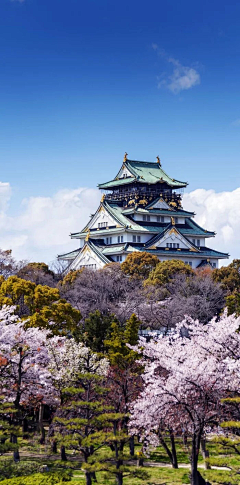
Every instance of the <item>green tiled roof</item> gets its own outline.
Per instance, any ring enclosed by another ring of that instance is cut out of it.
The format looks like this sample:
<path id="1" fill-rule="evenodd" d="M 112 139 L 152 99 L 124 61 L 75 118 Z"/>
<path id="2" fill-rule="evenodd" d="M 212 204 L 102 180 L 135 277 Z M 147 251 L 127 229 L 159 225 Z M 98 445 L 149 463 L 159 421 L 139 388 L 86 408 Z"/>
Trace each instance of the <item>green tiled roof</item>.
<path id="1" fill-rule="evenodd" d="M 191 219 L 186 219 L 186 223 L 185 226 L 187 226 L 181 229 L 178 225 L 178 227 L 179 230 L 182 234 L 187 235 L 191 235 L 191 236 L 195 235 L 199 235 L 207 237 L 211 237 L 215 236 L 215 232 L 212 232 L 204 229 L 199 226 L 196 222 Z"/>
<path id="2" fill-rule="evenodd" d="M 127 216 L 135 213 L 139 214 L 158 215 L 163 215 L 177 217 L 190 217 L 194 216 L 194 212 L 190 212 L 178 209 L 179 210 L 170 209 L 172 210 L 166 209 L 152 209 L 150 210 L 141 208 L 133 209 L 135 208 L 130 208 L 129 209 L 125 209 L 122 213 Z"/>
<path id="3" fill-rule="evenodd" d="M 87 244 L 93 251 L 102 261 L 103 263 L 108 264 L 110 262 L 102 253 L 99 247 L 94 244 L 90 239 L 87 243 Z"/>
<path id="4" fill-rule="evenodd" d="M 176 249 L 171 249 L 167 250 L 164 248 L 149 249 L 144 246 L 140 245 L 131 246 L 131 242 L 126 248 L 125 251 L 129 252 L 136 251 L 146 251 L 153 254 L 164 256 L 171 256 L 172 258 L 181 256 L 185 256 L 197 258 L 208 258 L 212 257 L 217 258 L 228 258 L 230 254 L 221 252 L 205 247 L 201 247 L 199 252 L 193 252 L 186 248 L 179 251 Z"/>
<path id="5" fill-rule="evenodd" d="M 77 250 L 71 251 L 72 252 L 62 254 L 57 256 L 58 259 L 68 260 L 72 260 L 75 259 L 75 258 L 79 253 L 81 249 L 79 247 Z"/>
<path id="6" fill-rule="evenodd" d="M 141 183 L 155 184 L 158 182 L 162 182 L 167 184 L 173 188 L 181 188 L 187 186 L 187 182 L 183 182 L 178 180 L 173 179 L 169 177 L 159 164 L 155 162 L 148 162 L 127 160 L 124 164 L 127 169 L 133 176 L 129 177 L 118 179 L 117 178 L 120 172 L 120 170 L 114 180 L 102 184 L 98 184 L 100 189 L 106 189 L 114 187 L 131 183 L 135 181 Z"/>

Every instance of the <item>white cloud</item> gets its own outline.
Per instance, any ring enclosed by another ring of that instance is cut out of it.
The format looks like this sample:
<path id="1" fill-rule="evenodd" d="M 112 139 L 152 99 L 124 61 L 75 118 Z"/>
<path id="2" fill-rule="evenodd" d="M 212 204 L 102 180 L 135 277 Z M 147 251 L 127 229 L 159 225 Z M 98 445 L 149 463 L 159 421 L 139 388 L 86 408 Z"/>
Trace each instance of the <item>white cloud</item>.
<path id="1" fill-rule="evenodd" d="M 88 221 L 90 215 L 96 211 L 101 195 L 99 190 L 88 188 L 64 189 L 57 192 L 50 197 L 32 197 L 23 200 L 20 209 L 20 214 L 16 216 L 10 216 L 8 206 L 11 194 L 11 186 L 7 183 L 0 183 L 0 249 L 12 249 L 14 256 L 18 259 L 28 259 L 32 261 L 41 261 L 50 262 L 59 254 L 73 250 L 78 247 L 78 240 L 71 240 L 69 236 L 70 232 L 79 232 Z M 196 212 L 195 221 L 204 228 L 217 233 L 216 237 L 206 241 L 207 245 L 211 248 L 230 253 L 231 259 L 240 257 L 240 188 L 233 191 L 217 193 L 213 190 L 198 189 L 183 196 L 183 207 L 187 210 Z M 228 260 L 223 260 L 223 264 L 228 264 Z"/>
<path id="2" fill-rule="evenodd" d="M 216 237 L 213 239 L 206 240 L 206 244 L 211 248 L 230 253 L 230 260 L 236 258 L 240 258 L 240 213 L 239 209 L 240 205 L 240 187 L 230 192 L 223 192 L 217 193 L 213 190 L 198 189 L 183 196 L 183 207 L 187 210 L 196 212 L 195 221 L 201 226 L 211 231 L 216 231 Z M 228 264 L 227 260 L 223 260 L 223 266 Z"/>
<path id="3" fill-rule="evenodd" d="M 195 68 L 182 65 L 177 59 L 168 56 L 164 50 L 159 48 L 157 44 L 152 44 L 152 48 L 156 51 L 158 55 L 162 58 L 168 63 L 173 65 L 174 67 L 173 71 L 170 75 L 166 75 L 166 73 L 162 73 L 162 74 L 159 78 L 158 88 L 166 87 L 169 90 L 174 94 L 177 94 L 183 90 L 187 90 L 195 86 L 200 84 L 201 80 L 198 72 Z"/>
<path id="4" fill-rule="evenodd" d="M 101 193 L 97 190 L 88 188 L 64 189 L 59 191 L 51 197 L 33 197 L 23 200 L 21 206 L 20 215 L 13 217 L 8 216 L 6 201 L 6 191 L 1 192 L 1 187 L 8 184 L 0 184 L 0 207 L 5 207 L 0 214 L 0 247 L 3 249 L 12 249 L 15 257 L 19 259 L 29 259 L 33 261 L 43 261 L 48 262 L 54 259 L 56 255 L 76 249 L 79 245 L 79 240 L 71 240 L 69 236 L 70 232 L 79 232 L 89 220 L 90 213 L 94 213 L 98 205 Z"/>

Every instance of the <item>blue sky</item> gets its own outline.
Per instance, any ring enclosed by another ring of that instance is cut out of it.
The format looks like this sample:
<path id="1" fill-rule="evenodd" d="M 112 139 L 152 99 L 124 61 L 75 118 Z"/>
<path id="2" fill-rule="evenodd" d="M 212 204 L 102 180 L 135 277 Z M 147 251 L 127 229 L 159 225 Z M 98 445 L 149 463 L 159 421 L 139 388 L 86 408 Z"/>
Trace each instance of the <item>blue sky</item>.
<path id="1" fill-rule="evenodd" d="M 75 0 L 1 0 L 0 13 L 0 140 L 1 182 L 11 186 L 3 209 L 12 218 L 22 216 L 22 200 L 26 206 L 30 198 L 51 198 L 62 189 L 73 191 L 80 187 L 94 188 L 97 184 L 115 176 L 126 150 L 132 159 L 153 160 L 159 155 L 166 171 L 172 176 L 190 182 L 189 191 L 201 188 L 218 192 L 236 190 L 239 186 L 240 94 L 240 2 L 222 1 L 135 1 L 90 0 L 86 2 Z"/>

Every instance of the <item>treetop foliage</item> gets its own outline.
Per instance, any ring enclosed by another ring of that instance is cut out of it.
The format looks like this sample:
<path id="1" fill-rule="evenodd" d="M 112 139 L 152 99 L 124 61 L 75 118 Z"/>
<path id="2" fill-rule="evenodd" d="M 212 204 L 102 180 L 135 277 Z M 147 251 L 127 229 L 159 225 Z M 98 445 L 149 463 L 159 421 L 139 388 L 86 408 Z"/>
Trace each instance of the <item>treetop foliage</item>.
<path id="1" fill-rule="evenodd" d="M 22 318 L 27 320 L 27 325 L 43 328 L 50 328 L 53 333 L 57 333 L 60 331 L 66 332 L 75 329 L 81 318 L 81 314 L 77 309 L 73 308 L 71 304 L 60 298 L 60 294 L 58 288 L 52 288 L 46 285 L 38 285 L 35 283 L 15 276 L 11 276 L 6 280 L 2 282 L 0 288 L 0 306 L 9 305 L 14 305 L 16 308 L 16 313 Z"/>
<path id="2" fill-rule="evenodd" d="M 140 278 L 144 279 L 148 278 L 150 272 L 158 265 L 159 261 L 156 255 L 151 254 L 147 252 L 142 252 L 138 251 L 132 253 L 127 256 L 126 260 L 122 263 L 121 268 L 124 273 L 134 278 Z"/>
<path id="3" fill-rule="evenodd" d="M 155 268 L 150 273 L 148 278 L 145 282 L 146 285 L 163 285 L 167 283 L 177 274 L 183 274 L 187 276 L 193 275 L 195 273 L 190 266 L 179 260 L 173 260 L 169 260 L 160 262 L 159 261 Z"/>

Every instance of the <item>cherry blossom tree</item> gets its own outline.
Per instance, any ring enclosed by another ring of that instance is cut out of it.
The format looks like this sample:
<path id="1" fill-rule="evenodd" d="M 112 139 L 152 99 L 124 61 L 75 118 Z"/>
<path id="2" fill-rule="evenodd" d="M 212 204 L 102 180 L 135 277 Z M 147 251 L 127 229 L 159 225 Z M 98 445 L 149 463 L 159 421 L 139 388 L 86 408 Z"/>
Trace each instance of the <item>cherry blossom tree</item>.
<path id="1" fill-rule="evenodd" d="M 239 390 L 240 382 L 240 336 L 237 331 L 240 325 L 240 319 L 232 315 L 228 317 L 225 312 L 220 320 L 214 319 L 208 324 L 204 326 L 199 322 L 186 317 L 168 336 L 163 336 L 156 341 L 147 342 L 143 338 L 135 349 L 143 354 L 142 363 L 146 366 L 143 378 L 145 384 L 143 392 L 133 405 L 130 426 L 133 434 L 141 433 L 146 446 L 158 445 L 160 441 L 159 430 L 160 425 L 164 422 L 166 427 L 171 428 L 174 433 L 185 433 L 191 437 L 191 451 L 190 455 L 191 467 L 191 485 L 199 485 L 201 477 L 197 468 L 200 442 L 204 432 L 217 426 L 222 416 L 221 398 Z"/>
<path id="2" fill-rule="evenodd" d="M 46 330 L 41 330 L 37 328 L 31 328 L 25 329 L 24 324 L 14 313 L 16 307 L 8 307 L 4 306 L 0 311 L 0 356 L 5 365 L 1 365 L 0 382 L 1 394 L 8 396 L 8 400 L 12 401 L 17 409 L 31 401 L 36 403 L 45 400 L 45 402 L 52 402 L 55 393 L 50 381 L 50 374 L 46 367 L 49 360 L 47 347 L 46 344 L 49 332 Z"/>

